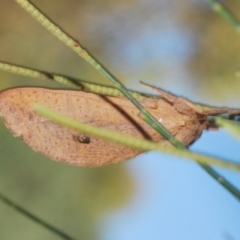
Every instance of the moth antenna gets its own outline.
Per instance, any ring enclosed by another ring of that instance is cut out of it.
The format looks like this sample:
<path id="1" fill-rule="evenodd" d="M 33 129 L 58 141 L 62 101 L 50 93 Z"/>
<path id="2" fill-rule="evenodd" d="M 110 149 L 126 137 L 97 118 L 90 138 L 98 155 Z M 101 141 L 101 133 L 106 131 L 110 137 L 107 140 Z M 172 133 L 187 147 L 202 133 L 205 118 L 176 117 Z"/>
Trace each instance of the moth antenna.
<path id="1" fill-rule="evenodd" d="M 174 95 L 172 95 L 172 94 L 165 91 L 159 88 L 157 88 L 151 85 L 144 83 L 141 81 L 140 80 L 140 85 L 141 85 L 156 92 L 160 94 L 161 97 L 172 103 L 176 101 L 176 99 L 177 99 L 179 98 Z"/>

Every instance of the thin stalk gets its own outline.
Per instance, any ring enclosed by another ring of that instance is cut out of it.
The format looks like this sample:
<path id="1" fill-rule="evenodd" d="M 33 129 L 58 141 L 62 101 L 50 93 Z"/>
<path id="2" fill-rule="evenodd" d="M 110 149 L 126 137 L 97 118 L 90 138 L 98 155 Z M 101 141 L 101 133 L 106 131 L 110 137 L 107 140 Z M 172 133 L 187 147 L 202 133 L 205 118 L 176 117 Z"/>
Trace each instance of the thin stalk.
<path id="1" fill-rule="evenodd" d="M 220 184 L 226 189 L 234 195 L 232 196 L 235 196 L 239 201 L 240 199 L 240 192 L 236 187 L 223 177 L 221 176 L 210 167 L 208 166 L 210 165 L 200 164 L 200 166 Z"/>
<path id="2" fill-rule="evenodd" d="M 46 79 L 58 82 L 62 84 L 68 85 L 72 87 L 79 87 L 77 83 L 76 83 L 72 80 L 70 80 L 67 78 L 62 77 L 59 75 L 48 73 L 41 71 L 34 70 L 29 68 L 26 68 L 11 64 L 0 61 L 0 69 L 5 71 L 13 73 L 30 77 L 35 78 L 42 79 Z"/>
<path id="3" fill-rule="evenodd" d="M 239 33 L 240 31 L 240 23 L 226 7 L 227 6 L 225 6 L 217 1 L 218 0 L 206 0 L 212 7 L 215 12 L 217 13 L 233 26 Z"/>
<path id="4" fill-rule="evenodd" d="M 73 79 L 59 74 L 46 72 L 44 71 L 40 71 L 15 65 L 0 61 L 0 70 L 1 70 L 16 74 L 39 79 L 44 80 L 48 80 L 57 82 L 72 87 L 76 87 L 85 92 L 89 92 L 94 93 L 101 95 L 106 95 L 115 97 L 124 96 L 117 88 L 104 86 L 103 85 L 95 84 L 83 81 Z M 137 99 L 139 100 L 148 98 L 153 96 L 148 95 L 140 93 L 134 91 L 130 91 L 133 96 Z"/>
<path id="5" fill-rule="evenodd" d="M 0 194 L 0 200 L 6 204 L 13 208 L 17 211 L 21 213 L 27 217 L 28 218 L 32 220 L 46 228 L 56 235 L 57 235 L 63 239 L 70 240 L 75 240 L 75 239 L 66 234 L 60 230 L 53 226 L 41 219 L 29 212 L 25 209 L 21 207 L 17 204 L 13 202 L 1 193 Z"/>

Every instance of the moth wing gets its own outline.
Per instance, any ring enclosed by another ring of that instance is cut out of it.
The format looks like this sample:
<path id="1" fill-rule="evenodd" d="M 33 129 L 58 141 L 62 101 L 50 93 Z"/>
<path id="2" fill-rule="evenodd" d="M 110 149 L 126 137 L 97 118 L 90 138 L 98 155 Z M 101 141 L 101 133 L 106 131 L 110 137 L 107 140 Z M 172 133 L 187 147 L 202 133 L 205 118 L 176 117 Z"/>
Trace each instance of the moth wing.
<path id="1" fill-rule="evenodd" d="M 35 113 L 32 109 L 33 103 L 39 103 L 64 115 L 80 121 L 93 124 L 93 125 L 113 130 L 141 138 L 151 138 L 154 131 L 137 116 L 138 111 L 128 100 L 115 98 L 101 96 L 94 94 L 75 91 L 70 91 L 52 90 L 37 88 L 17 88 L 0 93 L 0 113 L 7 127 L 12 131 L 15 136 L 21 136 L 24 142 L 26 143 L 34 150 L 42 153 L 57 161 L 61 161 L 77 165 L 90 166 L 99 166 L 111 163 L 120 162 L 135 156 L 141 152 L 103 140 L 89 136 L 91 140 L 87 143 L 77 141 L 75 136 L 83 134 L 54 123 Z"/>

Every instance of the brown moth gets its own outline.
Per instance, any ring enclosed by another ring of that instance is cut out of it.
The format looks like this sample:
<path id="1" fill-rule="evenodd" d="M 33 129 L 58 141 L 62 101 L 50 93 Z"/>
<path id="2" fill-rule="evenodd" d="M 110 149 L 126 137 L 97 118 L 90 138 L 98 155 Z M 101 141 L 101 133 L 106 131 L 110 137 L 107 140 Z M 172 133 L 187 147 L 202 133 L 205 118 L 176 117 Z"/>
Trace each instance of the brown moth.
<path id="1" fill-rule="evenodd" d="M 148 139 L 163 145 L 170 145 L 170 143 L 154 130 L 149 125 L 139 118 L 139 110 L 127 99 L 120 97 L 109 97 L 80 91 L 60 90 L 52 90 L 40 88 L 16 88 L 0 92 L 0 115 L 3 119 L 6 125 L 12 132 L 16 136 L 21 136 L 24 142 L 34 150 L 42 153 L 54 160 L 71 164 L 85 166 L 100 166 L 124 161 L 141 153 L 140 151 L 136 150 L 84 134 L 59 125 L 35 113 L 32 109 L 34 103 L 39 103 L 68 117 L 106 129 L 111 129 L 134 137 Z M 200 137 L 204 129 L 208 128 L 209 124 L 206 116 L 222 113 L 239 114 L 240 110 L 232 110 L 225 108 L 201 109 L 196 105 L 185 99 L 178 97 L 159 89 L 154 89 L 160 94 L 160 98 L 147 98 L 139 102 L 180 141 L 187 146 Z"/>

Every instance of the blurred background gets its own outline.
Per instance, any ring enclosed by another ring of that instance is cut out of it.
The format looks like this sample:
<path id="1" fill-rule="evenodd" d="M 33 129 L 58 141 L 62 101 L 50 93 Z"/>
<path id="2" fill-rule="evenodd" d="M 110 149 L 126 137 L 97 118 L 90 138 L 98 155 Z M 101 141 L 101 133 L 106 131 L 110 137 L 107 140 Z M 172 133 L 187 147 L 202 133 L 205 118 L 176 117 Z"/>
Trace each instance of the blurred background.
<path id="1" fill-rule="evenodd" d="M 196 164 L 154 152 L 142 154 L 125 163 L 98 168 L 83 168 L 57 163 L 31 150 L 18 138 L 13 137 L 0 119 L 0 191 L 23 207 L 77 239 L 106 240 L 154 239 L 174 240 L 178 239 L 191 240 L 212 239 L 235 240 L 239 239 L 240 206 L 238 201 L 217 183 Z M 239 102 L 240 79 L 236 74 L 240 67 L 240 40 L 235 29 L 214 13 L 204 0 L 110 0 L 78 0 L 38 1 L 34 0 L 34 4 L 59 26 L 79 42 L 115 76 L 129 88 L 142 92 L 147 91 L 138 85 L 140 80 L 188 98 L 193 101 L 217 106 L 240 107 Z M 65 75 L 77 79 L 107 85 L 111 85 L 99 73 L 49 33 L 13 1 L 0 0 L 0 61 Z M 29 239 L 33 240 L 48 239 L 56 240 L 60 238 L 16 212 L 12 209 L 0 202 L 0 239 Z M 202 137 L 191 146 L 191 150 L 233 160 L 239 161 L 239 142 L 222 130 L 215 132 L 205 132 Z M 43 86 L 49 88 L 67 88 L 63 85 L 16 75 L 0 71 L 0 91 L 11 87 L 26 86 Z M 215 168 L 236 186 L 240 189 L 240 173 Z M 239 18 L 240 1 L 222 1 Z"/>

